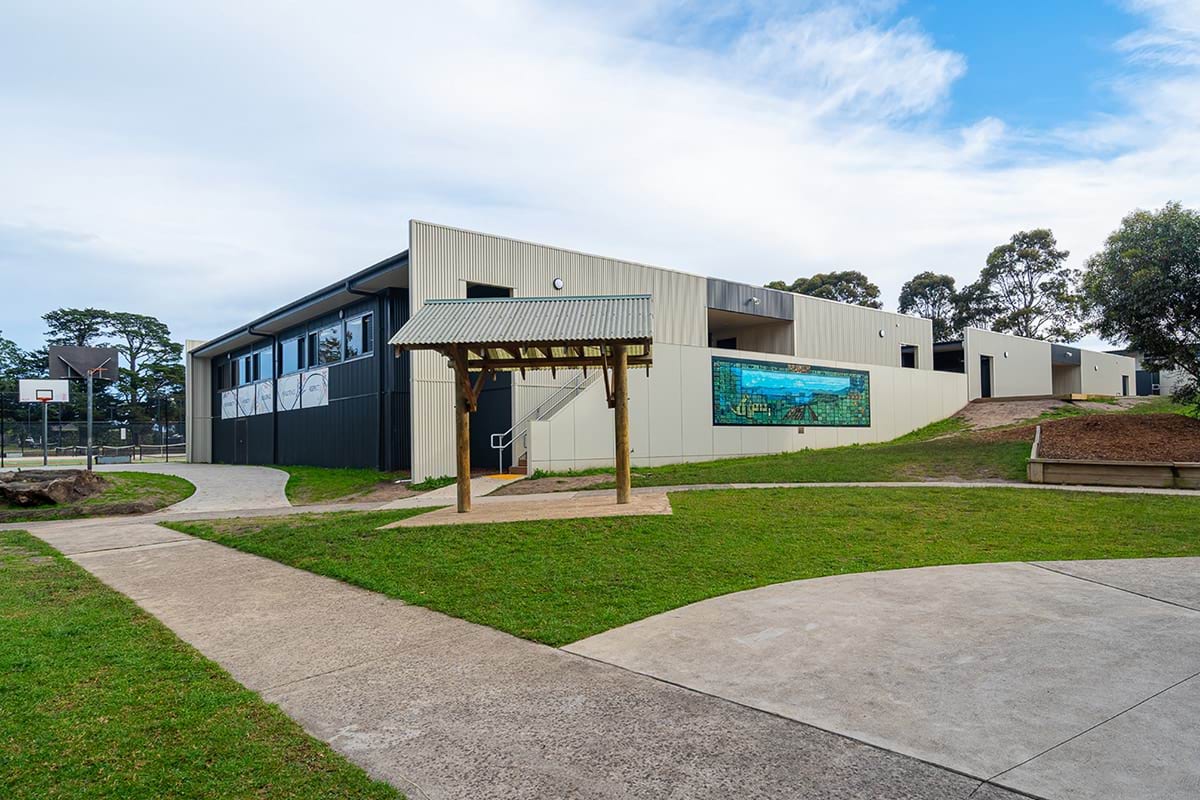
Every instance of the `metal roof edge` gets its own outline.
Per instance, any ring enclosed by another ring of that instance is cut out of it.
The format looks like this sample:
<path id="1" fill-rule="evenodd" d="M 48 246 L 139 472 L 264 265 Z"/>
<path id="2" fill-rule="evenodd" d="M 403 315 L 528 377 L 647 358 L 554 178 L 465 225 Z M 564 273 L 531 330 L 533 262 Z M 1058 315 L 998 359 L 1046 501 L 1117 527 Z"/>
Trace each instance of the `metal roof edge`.
<path id="1" fill-rule="evenodd" d="M 301 310 L 305 307 L 329 298 L 338 292 L 345 290 L 348 285 L 382 273 L 394 268 L 399 268 L 407 265 L 409 252 L 407 249 L 363 269 L 274 310 L 228 332 L 205 342 L 189 352 L 199 357 L 204 357 L 204 351 L 218 347 L 224 342 L 237 336 L 250 333 L 251 329 L 261 326 L 282 315 Z"/>
<path id="2" fill-rule="evenodd" d="M 432 298 L 424 301 L 424 305 L 437 304 L 478 303 L 505 302 L 525 302 L 548 301 L 554 302 L 567 301 L 576 301 L 642 299 L 652 300 L 652 294 L 626 294 L 624 295 L 578 295 L 556 296 L 520 297 L 492 297 L 470 298 Z"/>

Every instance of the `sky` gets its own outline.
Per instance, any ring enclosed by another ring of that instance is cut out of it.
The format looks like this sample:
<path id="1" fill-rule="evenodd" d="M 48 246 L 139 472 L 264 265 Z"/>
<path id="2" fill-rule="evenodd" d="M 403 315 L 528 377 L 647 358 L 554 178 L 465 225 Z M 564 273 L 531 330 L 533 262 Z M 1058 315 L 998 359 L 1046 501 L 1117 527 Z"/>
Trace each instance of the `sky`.
<path id="1" fill-rule="evenodd" d="M 1133 209 L 1200 203 L 1200 0 L 969 0 L 724 0 L 424 2 L 29 2 L 6 0 L 0 39 L 0 332 L 29 349 L 42 344 L 42 313 L 59 306 L 90 306 L 156 315 L 181 339 L 207 339 L 407 247 L 407 220 L 416 218 L 756 284 L 834 269 L 860 269 L 879 285 L 890 310 L 904 281 L 926 268 L 972 282 L 990 250 L 1019 230 L 1049 226 L 1078 268 Z"/>

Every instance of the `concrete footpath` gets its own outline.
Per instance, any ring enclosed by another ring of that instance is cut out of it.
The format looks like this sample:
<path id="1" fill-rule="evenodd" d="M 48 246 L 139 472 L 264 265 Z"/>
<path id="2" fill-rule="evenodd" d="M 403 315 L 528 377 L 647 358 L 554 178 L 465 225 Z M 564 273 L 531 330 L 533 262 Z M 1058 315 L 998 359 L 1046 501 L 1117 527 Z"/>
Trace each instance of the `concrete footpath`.
<path id="1" fill-rule="evenodd" d="M 1052 800 L 1180 800 L 1200 793 L 1200 557 L 1133 560 L 964 565 L 844 575 L 774 585 L 707 600 L 627 625 L 569 645 L 569 651 L 848 736 Z"/>
<path id="2" fill-rule="evenodd" d="M 968 798 L 999 800 L 1018 796 L 967 776 L 781 717 L 482 627 L 139 521 L 81 521 L 25 526 L 154 615 L 184 639 L 376 777 L 389 781 L 413 798 L 864 798 Z"/>

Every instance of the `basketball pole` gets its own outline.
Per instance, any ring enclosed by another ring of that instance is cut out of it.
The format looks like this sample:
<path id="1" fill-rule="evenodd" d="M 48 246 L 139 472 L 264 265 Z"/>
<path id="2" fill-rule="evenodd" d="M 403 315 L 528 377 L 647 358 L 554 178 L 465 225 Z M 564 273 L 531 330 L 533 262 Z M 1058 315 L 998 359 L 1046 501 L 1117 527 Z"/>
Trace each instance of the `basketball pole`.
<path id="1" fill-rule="evenodd" d="M 93 458 L 92 454 L 93 440 L 93 390 L 94 370 L 90 369 L 87 372 L 87 444 L 86 467 L 89 472 L 93 469 Z"/>
<path id="2" fill-rule="evenodd" d="M 43 425 L 43 467 L 48 466 L 48 409 L 49 401 L 44 399 L 41 402 L 42 407 Z"/>

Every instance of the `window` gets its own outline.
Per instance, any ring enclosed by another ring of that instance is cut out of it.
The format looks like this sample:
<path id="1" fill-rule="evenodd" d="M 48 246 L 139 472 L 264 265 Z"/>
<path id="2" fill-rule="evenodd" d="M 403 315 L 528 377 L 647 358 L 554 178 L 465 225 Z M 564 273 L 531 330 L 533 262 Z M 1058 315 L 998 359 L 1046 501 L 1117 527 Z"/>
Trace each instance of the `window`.
<path id="1" fill-rule="evenodd" d="M 905 368 L 917 368 L 918 364 L 918 347 L 911 345 L 901 345 L 901 366 Z"/>
<path id="2" fill-rule="evenodd" d="M 341 340 L 341 326 L 336 325 L 321 330 L 317 336 L 317 363 L 321 365 L 336 363 L 342 359 Z"/>
<path id="3" fill-rule="evenodd" d="M 318 333 L 312 332 L 307 334 L 306 361 L 305 366 L 311 367 L 317 365 L 318 361 L 317 350 Z"/>
<path id="4" fill-rule="evenodd" d="M 373 348 L 372 314 L 367 314 L 360 317 L 345 321 L 345 356 L 347 360 L 371 353 Z"/>
<path id="5" fill-rule="evenodd" d="M 227 364 L 219 364 L 217 367 L 217 390 L 223 390 L 229 388 L 229 365 Z"/>
<path id="6" fill-rule="evenodd" d="M 280 345 L 280 373 L 285 374 L 303 369 L 305 365 L 305 337 L 301 337 L 283 341 Z"/>
<path id="7" fill-rule="evenodd" d="M 254 374 L 255 380 L 271 380 L 273 377 L 273 361 L 271 357 L 271 350 L 267 348 L 255 353 L 255 370 Z"/>
<path id="8" fill-rule="evenodd" d="M 230 361 L 229 366 L 230 370 L 228 387 L 232 388 L 240 385 L 240 370 L 241 362 L 238 358 Z"/>

